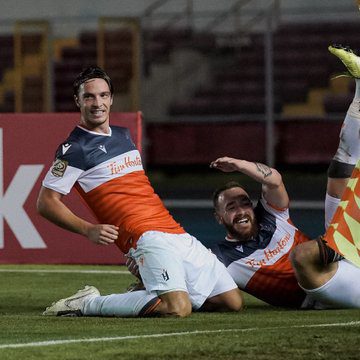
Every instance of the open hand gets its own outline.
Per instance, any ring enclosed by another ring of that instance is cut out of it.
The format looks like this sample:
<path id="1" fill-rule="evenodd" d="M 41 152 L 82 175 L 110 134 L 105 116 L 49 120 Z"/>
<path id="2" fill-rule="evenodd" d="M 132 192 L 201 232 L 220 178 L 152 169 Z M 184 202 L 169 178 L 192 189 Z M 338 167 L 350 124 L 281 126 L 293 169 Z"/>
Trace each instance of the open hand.
<path id="1" fill-rule="evenodd" d="M 94 242 L 96 244 L 104 245 L 108 245 L 114 243 L 116 239 L 117 239 L 119 234 L 118 229 L 120 229 L 116 226 L 107 224 L 97 224 L 92 226 L 88 232 L 87 237 L 88 237 L 90 241 Z"/>
<path id="2" fill-rule="evenodd" d="M 238 171 L 239 169 L 239 165 L 238 165 L 241 160 L 232 158 L 230 157 L 221 157 L 212 162 L 211 161 L 210 167 L 218 169 L 224 172 L 229 172 Z"/>

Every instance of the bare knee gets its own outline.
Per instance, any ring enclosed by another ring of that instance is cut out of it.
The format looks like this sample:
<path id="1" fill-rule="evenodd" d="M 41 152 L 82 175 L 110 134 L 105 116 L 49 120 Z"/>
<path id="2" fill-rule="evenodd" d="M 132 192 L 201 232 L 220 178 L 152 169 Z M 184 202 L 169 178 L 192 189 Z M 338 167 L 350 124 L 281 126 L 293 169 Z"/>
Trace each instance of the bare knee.
<path id="1" fill-rule="evenodd" d="M 290 254 L 290 259 L 294 269 L 296 278 L 301 286 L 306 289 L 312 289 L 320 287 L 328 281 L 337 271 L 337 263 L 331 263 L 325 266 L 320 261 L 320 256 L 319 247 L 316 240 L 312 240 L 298 245 L 294 248 Z"/>
<path id="2" fill-rule="evenodd" d="M 298 245 L 291 251 L 290 256 L 290 260 L 295 270 L 300 270 L 305 268 L 316 263 L 318 256 L 318 246 L 315 240 L 311 240 L 313 241 L 306 242 Z"/>
<path id="3" fill-rule="evenodd" d="M 241 291 L 238 289 L 234 289 L 232 290 L 207 299 L 201 308 L 201 310 L 206 311 L 219 311 L 223 312 L 230 311 L 237 312 L 243 310 L 243 299 Z"/>
<path id="4" fill-rule="evenodd" d="M 167 315 L 178 317 L 186 317 L 192 314 L 192 307 L 191 303 L 186 301 L 181 300 L 179 301 L 178 301 L 167 303 Z"/>
<path id="5" fill-rule="evenodd" d="M 175 291 L 177 292 L 172 292 L 163 294 L 159 296 L 162 300 L 158 307 L 157 306 L 156 312 L 160 315 L 164 316 L 185 317 L 189 316 L 192 312 L 192 306 L 189 298 L 186 292 Z"/>
<path id="6" fill-rule="evenodd" d="M 229 303 L 231 304 L 225 304 L 227 305 L 222 308 L 222 311 L 237 312 L 243 310 L 243 300 L 241 299 L 242 300 L 237 299 L 236 301 Z"/>
<path id="7" fill-rule="evenodd" d="M 225 303 L 227 311 L 232 311 L 237 312 L 242 310 L 243 309 L 243 305 L 244 303 L 242 294 L 240 290 L 239 289 L 235 289 L 230 292 L 229 293 L 228 301 L 225 301 Z"/>

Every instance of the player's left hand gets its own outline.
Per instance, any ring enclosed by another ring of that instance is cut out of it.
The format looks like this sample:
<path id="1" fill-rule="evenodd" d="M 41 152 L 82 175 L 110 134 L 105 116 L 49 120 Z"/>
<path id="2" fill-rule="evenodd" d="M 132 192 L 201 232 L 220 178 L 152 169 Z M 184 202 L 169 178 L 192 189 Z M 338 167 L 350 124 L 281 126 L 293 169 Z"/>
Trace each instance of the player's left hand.
<path id="1" fill-rule="evenodd" d="M 108 245 L 114 243 L 116 239 L 117 239 L 119 234 L 118 232 L 119 228 L 117 226 L 106 224 L 98 224 L 91 226 L 87 234 L 88 239 L 96 244 L 104 245 Z"/>
<path id="2" fill-rule="evenodd" d="M 139 271 L 138 265 L 136 263 L 135 259 L 129 256 L 128 256 L 126 260 L 126 265 L 131 274 L 135 276 L 140 279 L 141 277 Z"/>

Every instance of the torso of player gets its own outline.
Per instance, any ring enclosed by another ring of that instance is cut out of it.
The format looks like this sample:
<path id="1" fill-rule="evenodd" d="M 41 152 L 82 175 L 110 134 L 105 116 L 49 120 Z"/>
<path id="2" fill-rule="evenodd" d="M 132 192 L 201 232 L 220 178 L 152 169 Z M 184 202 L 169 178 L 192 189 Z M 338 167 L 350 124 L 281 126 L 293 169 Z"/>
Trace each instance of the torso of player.
<path id="1" fill-rule="evenodd" d="M 101 223 L 111 224 L 119 226 L 120 234 L 116 244 L 126 254 L 131 247 L 136 247 L 136 241 L 144 232 L 152 230 L 173 233 L 184 233 L 183 229 L 171 216 L 150 184 L 148 179 L 144 172 L 140 154 L 131 140 L 128 129 L 112 126 L 110 135 L 104 135 L 91 132 L 77 126 L 65 142 L 59 146 L 54 164 L 44 179 L 43 185 L 66 195 L 74 186 Z"/>
<path id="2" fill-rule="evenodd" d="M 245 291 L 270 304 L 280 306 L 299 307 L 304 299 L 305 295 L 304 291 L 300 288 L 295 277 L 289 258 L 289 254 L 292 248 L 299 243 L 310 240 L 309 238 L 300 232 L 291 222 L 289 218 L 288 209 L 282 210 L 277 210 L 269 206 L 262 198 L 255 209 L 255 213 L 259 226 L 259 233 L 257 237 L 245 243 L 233 242 L 226 240 L 213 247 L 213 251 L 225 265 L 239 287 Z"/>

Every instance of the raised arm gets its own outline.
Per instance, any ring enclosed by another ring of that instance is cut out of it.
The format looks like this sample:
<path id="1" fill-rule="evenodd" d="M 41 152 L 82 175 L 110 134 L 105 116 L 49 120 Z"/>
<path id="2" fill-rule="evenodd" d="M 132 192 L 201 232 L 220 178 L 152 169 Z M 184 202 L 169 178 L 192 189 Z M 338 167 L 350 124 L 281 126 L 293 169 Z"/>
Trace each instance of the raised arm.
<path id="1" fill-rule="evenodd" d="M 250 177 L 256 181 L 262 184 L 262 188 L 263 196 L 268 203 L 278 208 L 284 208 L 289 206 L 289 200 L 287 192 L 282 180 L 281 174 L 275 169 L 263 164 L 255 162 L 251 162 L 244 160 L 227 157 L 222 157 L 217 159 L 210 164 L 210 167 L 218 169 L 224 172 L 240 172 Z"/>
<path id="2" fill-rule="evenodd" d="M 63 195 L 53 190 L 43 187 L 42 187 L 39 194 L 37 202 L 37 210 L 41 215 L 53 223 L 69 231 L 80 234 L 86 237 L 91 241 L 97 244 L 107 245 L 112 243 L 118 238 L 118 227 L 106 224 L 93 224 L 77 216 L 62 202 Z"/>

